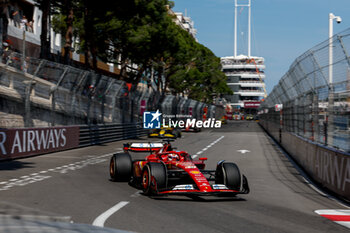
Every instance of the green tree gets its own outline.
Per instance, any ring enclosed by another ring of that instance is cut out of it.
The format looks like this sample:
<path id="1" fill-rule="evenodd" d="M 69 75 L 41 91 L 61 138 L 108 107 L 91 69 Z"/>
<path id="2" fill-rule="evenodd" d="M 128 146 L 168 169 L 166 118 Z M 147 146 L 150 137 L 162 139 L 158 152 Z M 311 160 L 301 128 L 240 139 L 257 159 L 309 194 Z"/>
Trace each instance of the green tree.
<path id="1" fill-rule="evenodd" d="M 169 88 L 176 94 L 187 95 L 192 98 L 203 101 L 210 102 L 212 98 L 212 93 L 229 93 L 230 89 L 226 86 L 226 77 L 221 71 L 220 60 L 209 49 L 195 41 L 191 35 L 174 23 L 174 18 L 169 13 L 169 8 L 174 4 L 167 0 L 120 0 L 112 1 L 102 0 L 98 1 L 78 0 L 60 0 L 54 5 L 57 9 L 53 22 L 55 30 L 65 35 L 65 57 L 69 56 L 69 52 L 72 45 L 72 36 L 79 38 L 80 52 L 85 54 L 85 63 L 90 67 L 97 69 L 97 59 L 121 66 L 119 78 L 133 84 L 137 84 L 142 79 L 157 83 L 157 90 L 164 95 Z"/>

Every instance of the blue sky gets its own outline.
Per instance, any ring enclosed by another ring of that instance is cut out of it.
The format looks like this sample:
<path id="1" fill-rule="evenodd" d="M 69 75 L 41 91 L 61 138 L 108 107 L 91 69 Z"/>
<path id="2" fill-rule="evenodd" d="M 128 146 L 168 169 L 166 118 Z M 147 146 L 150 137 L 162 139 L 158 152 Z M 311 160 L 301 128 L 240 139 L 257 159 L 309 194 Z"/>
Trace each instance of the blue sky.
<path id="1" fill-rule="evenodd" d="M 265 58 L 266 68 L 266 80 L 267 90 L 269 93 L 287 71 L 294 60 L 303 53 L 314 46 L 327 39 L 328 35 L 328 14 L 331 12 L 342 17 L 342 23 L 338 24 L 334 22 L 334 33 L 340 32 L 350 27 L 350 0 L 252 0 L 252 56 L 261 56 Z M 200 43 L 206 46 L 210 49 L 219 57 L 233 55 L 234 31 L 234 0 L 174 0 L 175 6 L 173 10 L 177 12 L 184 12 L 187 8 L 187 15 L 193 19 L 197 33 L 197 37 Z M 239 9 L 238 52 L 238 54 L 246 54 L 247 49 L 243 42 L 245 38 L 247 21 L 246 19 L 247 9 Z"/>

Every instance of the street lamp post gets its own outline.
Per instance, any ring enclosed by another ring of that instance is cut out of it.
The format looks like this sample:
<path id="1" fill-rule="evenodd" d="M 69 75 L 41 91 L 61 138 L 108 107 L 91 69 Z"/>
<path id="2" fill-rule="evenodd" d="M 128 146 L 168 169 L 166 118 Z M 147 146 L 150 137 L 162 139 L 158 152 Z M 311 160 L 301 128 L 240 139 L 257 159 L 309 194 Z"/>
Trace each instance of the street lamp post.
<path id="1" fill-rule="evenodd" d="M 336 16 L 332 13 L 330 13 L 329 16 L 329 85 L 331 88 L 332 90 L 333 78 L 333 20 L 336 19 L 337 23 L 341 23 L 342 20 L 340 16 Z"/>
<path id="2" fill-rule="evenodd" d="M 333 79 L 333 22 L 334 18 L 336 20 L 338 24 L 341 23 L 342 20 L 340 16 L 336 16 L 332 13 L 330 13 L 329 16 L 329 84 L 328 105 L 328 111 L 327 130 L 327 134 L 325 143 L 327 146 L 327 144 L 332 146 L 333 144 L 333 133 L 334 129 L 333 124 L 334 96 Z"/>

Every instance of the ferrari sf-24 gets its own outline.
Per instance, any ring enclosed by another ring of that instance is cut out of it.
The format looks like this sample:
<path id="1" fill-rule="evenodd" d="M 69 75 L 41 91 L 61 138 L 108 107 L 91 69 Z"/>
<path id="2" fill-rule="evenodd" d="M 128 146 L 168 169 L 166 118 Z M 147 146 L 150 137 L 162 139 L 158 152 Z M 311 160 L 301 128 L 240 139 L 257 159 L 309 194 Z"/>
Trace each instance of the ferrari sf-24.
<path id="1" fill-rule="evenodd" d="M 127 181 L 133 186 L 143 190 L 143 194 L 151 196 L 162 195 L 193 195 L 200 196 L 204 195 L 225 196 L 234 196 L 238 194 L 245 194 L 249 193 L 249 187 L 247 179 L 240 171 L 238 167 L 235 163 L 222 160 L 218 162 L 215 170 L 205 170 L 205 164 L 206 158 L 201 158 L 195 160 L 186 152 L 173 149 L 169 140 L 164 143 L 132 143 L 124 144 L 124 152 L 114 154 L 110 161 L 110 177 L 112 181 Z M 148 152 L 151 153 L 142 160 L 133 160 L 129 152 Z"/>

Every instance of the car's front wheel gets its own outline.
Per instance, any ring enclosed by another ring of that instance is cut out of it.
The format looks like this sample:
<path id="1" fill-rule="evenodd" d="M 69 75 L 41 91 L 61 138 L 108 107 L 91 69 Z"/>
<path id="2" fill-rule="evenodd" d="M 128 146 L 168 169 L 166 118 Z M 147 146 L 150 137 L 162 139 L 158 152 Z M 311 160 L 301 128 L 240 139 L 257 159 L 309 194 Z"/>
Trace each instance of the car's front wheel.
<path id="1" fill-rule="evenodd" d="M 164 163 L 162 163 L 148 162 L 143 169 L 142 176 L 142 186 L 144 194 L 148 195 L 157 194 L 158 191 L 167 187 L 167 169 Z"/>
<path id="2" fill-rule="evenodd" d="M 222 162 L 217 165 L 215 176 L 215 183 L 218 184 L 223 184 L 230 189 L 236 190 L 240 190 L 241 186 L 241 176 L 240 171 L 238 167 L 235 163 L 229 162 Z"/>

